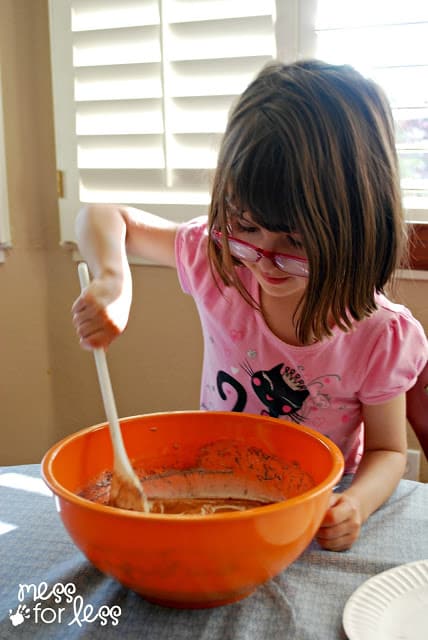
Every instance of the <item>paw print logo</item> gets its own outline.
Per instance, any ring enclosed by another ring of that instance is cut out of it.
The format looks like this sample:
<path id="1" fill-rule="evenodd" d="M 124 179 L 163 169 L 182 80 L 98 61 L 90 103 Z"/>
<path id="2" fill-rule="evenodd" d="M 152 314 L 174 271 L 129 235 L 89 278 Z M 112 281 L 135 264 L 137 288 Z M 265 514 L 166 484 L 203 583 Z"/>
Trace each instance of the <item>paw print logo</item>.
<path id="1" fill-rule="evenodd" d="M 11 621 L 13 626 L 18 626 L 24 622 L 24 621 L 30 617 L 30 610 L 25 604 L 19 604 L 14 614 L 10 608 L 9 613 L 9 617 Z"/>

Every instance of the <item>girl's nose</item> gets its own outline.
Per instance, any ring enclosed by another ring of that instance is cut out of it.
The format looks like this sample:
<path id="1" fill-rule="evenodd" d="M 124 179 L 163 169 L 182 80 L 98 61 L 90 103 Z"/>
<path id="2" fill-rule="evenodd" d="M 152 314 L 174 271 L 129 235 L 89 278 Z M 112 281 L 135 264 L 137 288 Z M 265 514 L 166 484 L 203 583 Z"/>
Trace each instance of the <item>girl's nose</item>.
<path id="1" fill-rule="evenodd" d="M 277 270 L 278 268 L 274 260 L 274 254 L 270 255 L 268 255 L 262 254 L 259 263 L 266 268 L 269 267 L 270 269 L 273 265 Z"/>

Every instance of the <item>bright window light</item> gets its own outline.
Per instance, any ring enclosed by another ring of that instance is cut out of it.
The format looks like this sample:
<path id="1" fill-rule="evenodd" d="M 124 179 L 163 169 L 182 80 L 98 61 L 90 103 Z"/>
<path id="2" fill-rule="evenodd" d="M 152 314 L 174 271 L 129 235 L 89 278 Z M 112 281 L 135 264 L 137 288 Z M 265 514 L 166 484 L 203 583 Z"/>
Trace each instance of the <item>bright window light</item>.
<path id="1" fill-rule="evenodd" d="M 0 474 L 0 486 L 31 492 L 50 497 L 52 493 L 41 478 L 36 478 L 22 474 L 10 472 Z"/>
<path id="2" fill-rule="evenodd" d="M 2 535 L 14 530 L 18 528 L 17 526 L 3 521 L 0 521 L 0 535 Z"/>

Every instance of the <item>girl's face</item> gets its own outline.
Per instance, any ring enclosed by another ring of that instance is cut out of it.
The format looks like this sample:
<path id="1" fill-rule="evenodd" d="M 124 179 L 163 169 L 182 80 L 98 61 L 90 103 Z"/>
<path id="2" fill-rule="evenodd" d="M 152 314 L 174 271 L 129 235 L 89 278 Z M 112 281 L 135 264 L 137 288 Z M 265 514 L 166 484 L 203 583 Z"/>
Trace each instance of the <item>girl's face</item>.
<path id="1" fill-rule="evenodd" d="M 231 211 L 229 218 L 230 235 L 237 239 L 251 244 L 266 251 L 285 254 L 298 258 L 307 258 L 306 254 L 301 242 L 300 234 L 281 232 L 275 232 L 269 231 L 254 222 L 249 211 Z M 265 294 L 274 297 L 287 297 L 296 293 L 302 294 L 306 288 L 308 279 L 288 272 L 277 267 L 273 260 L 269 257 L 262 256 L 257 262 L 249 262 L 242 259 L 241 261 L 253 274 Z"/>

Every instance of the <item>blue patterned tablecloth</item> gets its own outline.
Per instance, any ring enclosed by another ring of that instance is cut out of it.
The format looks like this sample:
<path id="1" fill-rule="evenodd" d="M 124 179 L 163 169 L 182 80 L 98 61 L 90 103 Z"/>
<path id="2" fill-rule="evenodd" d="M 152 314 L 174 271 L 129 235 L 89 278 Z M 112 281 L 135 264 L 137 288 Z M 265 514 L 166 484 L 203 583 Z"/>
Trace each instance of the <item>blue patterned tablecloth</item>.
<path id="1" fill-rule="evenodd" d="M 345 603 L 356 588 L 373 575 L 403 563 L 428 558 L 428 485 L 404 480 L 390 499 L 365 524 L 360 538 L 350 551 L 339 553 L 324 551 L 314 541 L 296 562 L 274 579 L 262 586 L 252 595 L 238 603 L 213 609 L 195 610 L 176 610 L 153 605 L 94 568 L 74 545 L 64 528 L 55 507 L 55 503 L 41 479 L 39 465 L 0 467 L 0 640 L 28 639 L 91 639 L 116 640 L 122 638 L 153 640 L 343 640 L 342 616 Z M 34 600 L 36 590 L 41 598 Z"/>

